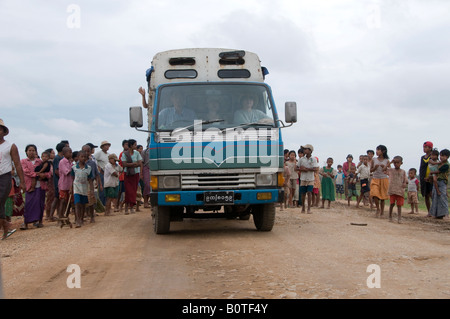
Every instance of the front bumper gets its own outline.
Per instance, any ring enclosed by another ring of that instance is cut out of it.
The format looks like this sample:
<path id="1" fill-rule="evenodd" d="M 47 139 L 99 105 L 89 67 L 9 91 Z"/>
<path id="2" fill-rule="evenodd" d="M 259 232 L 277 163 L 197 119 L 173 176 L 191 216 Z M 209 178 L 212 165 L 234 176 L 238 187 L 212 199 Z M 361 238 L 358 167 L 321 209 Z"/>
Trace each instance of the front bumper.
<path id="1" fill-rule="evenodd" d="M 204 197 L 205 191 L 188 191 L 185 190 L 181 191 L 166 191 L 152 192 L 150 196 L 151 206 L 192 206 L 201 207 L 206 206 L 205 204 Z M 234 192 L 234 201 L 232 205 L 242 205 L 263 204 L 281 202 L 284 200 L 284 191 L 281 189 L 253 189 L 251 190 L 219 190 L 222 192 L 230 191 Z M 172 200 L 176 197 L 176 201 Z M 167 201 L 169 197 L 171 200 Z"/>

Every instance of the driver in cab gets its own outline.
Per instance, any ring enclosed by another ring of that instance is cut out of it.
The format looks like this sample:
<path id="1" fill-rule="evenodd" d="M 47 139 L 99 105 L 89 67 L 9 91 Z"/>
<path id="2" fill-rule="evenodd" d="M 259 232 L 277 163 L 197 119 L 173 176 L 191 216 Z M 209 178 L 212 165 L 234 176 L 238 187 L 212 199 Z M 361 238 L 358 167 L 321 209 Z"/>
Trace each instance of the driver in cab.
<path id="1" fill-rule="evenodd" d="M 170 99 L 172 106 L 164 109 L 159 113 L 158 126 L 161 128 L 165 128 L 170 126 L 174 123 L 178 121 L 187 122 L 192 122 L 196 119 L 196 115 L 194 111 L 186 107 L 185 104 L 184 97 L 182 93 L 178 91 L 175 91 L 171 93 Z"/>

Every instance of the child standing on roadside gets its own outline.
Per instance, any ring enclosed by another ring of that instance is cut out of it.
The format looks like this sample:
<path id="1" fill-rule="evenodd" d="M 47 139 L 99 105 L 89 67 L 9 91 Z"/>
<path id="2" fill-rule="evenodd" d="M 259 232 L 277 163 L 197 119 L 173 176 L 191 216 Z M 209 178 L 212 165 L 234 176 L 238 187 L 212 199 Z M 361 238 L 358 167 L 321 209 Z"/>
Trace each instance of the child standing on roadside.
<path id="1" fill-rule="evenodd" d="M 353 164 L 353 158 L 352 154 L 348 154 L 346 158 L 346 162 L 343 163 L 343 171 L 345 176 L 344 185 L 344 190 L 345 198 L 349 197 L 348 196 L 349 172 L 349 168 L 353 166 L 355 167 L 355 172 L 356 170 L 356 166 L 354 162 Z"/>
<path id="2" fill-rule="evenodd" d="M 289 191 L 290 173 L 287 163 L 287 161 L 285 161 L 284 164 L 284 169 L 283 173 L 284 181 L 283 185 L 284 191 L 284 199 L 280 206 L 280 210 L 283 210 L 283 204 L 286 209 L 288 206 L 290 190 Z"/>
<path id="3" fill-rule="evenodd" d="M 344 189 L 344 183 L 345 177 L 344 173 L 342 169 L 342 165 L 338 165 L 337 167 L 338 171 L 335 176 L 336 194 L 338 197 L 339 195 L 339 199 L 343 199 Z"/>
<path id="4" fill-rule="evenodd" d="M 289 207 L 295 207 L 296 205 L 295 206 L 293 202 L 294 194 L 296 189 L 296 185 L 298 177 L 298 173 L 294 170 L 297 164 L 296 156 L 296 152 L 292 150 L 292 151 L 289 152 L 289 159 L 286 163 L 289 170 L 289 185 L 288 183 L 289 189 Z"/>
<path id="5" fill-rule="evenodd" d="M 327 166 L 320 169 L 319 173 L 322 177 L 321 190 L 322 188 L 322 204 L 321 208 L 324 208 L 324 204 L 327 199 L 328 202 L 328 208 L 330 208 L 331 201 L 335 201 L 335 193 L 334 184 L 333 182 L 336 172 L 332 167 L 333 163 L 333 159 L 328 157 L 327 162 Z"/>
<path id="6" fill-rule="evenodd" d="M 372 180 L 370 186 L 370 195 L 375 203 L 377 211 L 376 217 L 380 217 L 384 215 L 385 200 L 389 199 L 388 191 L 389 185 L 389 177 L 386 173 L 387 169 L 390 168 L 389 157 L 387 153 L 387 148 L 383 145 L 379 145 L 376 149 L 376 155 L 378 156 L 373 158 L 370 164 L 370 169 L 373 174 Z"/>
<path id="7" fill-rule="evenodd" d="M 300 193 L 302 200 L 302 213 L 305 213 L 305 201 L 307 196 L 307 206 L 308 204 L 307 213 L 310 214 L 311 212 L 312 200 L 312 196 L 315 178 L 315 172 L 319 170 L 319 165 L 315 157 L 312 157 L 312 152 L 315 150 L 311 144 L 307 144 L 302 147 L 304 151 L 304 157 L 300 158 L 298 165 L 298 169 L 301 173 L 300 189 Z"/>
<path id="8" fill-rule="evenodd" d="M 371 192 L 370 191 L 370 186 L 369 182 L 370 174 L 370 168 L 368 164 L 369 158 L 366 154 L 362 158 L 362 162 L 359 166 L 355 174 L 359 174 L 360 178 L 361 189 L 360 194 L 357 200 L 356 207 L 357 209 L 359 206 L 359 204 L 363 198 L 365 198 L 366 194 Z M 369 201 L 372 207 L 372 204 L 369 195 Z"/>
<path id="9" fill-rule="evenodd" d="M 387 172 L 389 176 L 389 183 L 388 194 L 390 198 L 389 221 L 393 221 L 392 215 L 394 206 L 397 205 L 398 217 L 398 224 L 402 223 L 401 218 L 401 209 L 404 203 L 404 195 L 408 182 L 406 174 L 404 170 L 400 168 L 403 160 L 401 156 L 395 156 L 392 161 L 394 168 L 388 168 Z"/>
<path id="10" fill-rule="evenodd" d="M 312 199 L 313 205 L 311 206 L 319 207 L 320 197 L 321 182 L 319 173 L 319 169 L 314 172 L 314 176 L 313 195 L 313 201 Z M 318 164 L 319 162 L 319 161 L 318 157 L 315 157 L 315 158 Z"/>
<path id="11" fill-rule="evenodd" d="M 350 206 L 350 203 L 353 196 L 355 196 L 356 199 L 358 199 L 358 194 L 356 188 L 357 177 L 356 174 L 356 170 L 355 166 L 350 166 L 348 171 L 348 175 L 349 174 L 347 179 L 348 183 L 348 190 L 347 194 L 348 206 Z"/>
<path id="12" fill-rule="evenodd" d="M 115 207 L 114 212 L 119 212 L 118 192 L 119 194 L 119 176 L 123 169 L 117 162 L 120 161 L 114 153 L 108 156 L 109 163 L 105 165 L 104 178 L 104 182 L 106 201 L 106 210 L 105 215 L 110 217 L 111 213 L 111 208 L 113 201 Z"/>
<path id="13" fill-rule="evenodd" d="M 71 174 L 74 179 L 73 183 L 73 187 L 75 210 L 75 219 L 76 229 L 82 226 L 86 205 L 88 202 L 88 195 L 89 183 L 93 188 L 93 180 L 94 176 L 92 170 L 90 166 L 86 164 L 87 159 L 87 155 L 84 151 L 78 152 L 78 162 L 73 165 L 72 169 Z"/>
<path id="14" fill-rule="evenodd" d="M 59 179 L 58 184 L 60 203 L 60 208 L 58 212 L 58 218 L 60 219 L 59 223 L 61 223 L 62 217 L 63 219 L 66 211 L 67 207 L 71 200 L 71 193 L 73 185 L 73 178 L 71 174 L 72 168 L 72 151 L 70 147 L 67 146 L 63 148 L 63 154 L 64 158 L 59 162 Z"/>
<path id="15" fill-rule="evenodd" d="M 414 209 L 418 214 L 418 202 L 419 181 L 416 177 L 417 171 L 415 168 L 410 168 L 408 174 L 408 203 L 411 204 L 411 212 L 408 213 L 411 214 L 415 214 Z"/>

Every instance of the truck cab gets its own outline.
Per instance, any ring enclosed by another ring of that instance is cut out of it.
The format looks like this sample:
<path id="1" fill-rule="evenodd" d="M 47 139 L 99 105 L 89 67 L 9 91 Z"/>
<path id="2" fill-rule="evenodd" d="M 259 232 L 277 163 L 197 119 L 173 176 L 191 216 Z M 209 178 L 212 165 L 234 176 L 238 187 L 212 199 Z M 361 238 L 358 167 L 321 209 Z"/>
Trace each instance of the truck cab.
<path id="1" fill-rule="evenodd" d="M 191 218 L 234 218 L 247 219 L 252 215 L 257 231 L 271 231 L 275 220 L 275 203 L 283 201 L 283 169 L 284 161 L 281 128 L 286 126 L 279 118 L 270 87 L 264 82 L 268 72 L 260 63 L 259 57 L 253 52 L 215 48 L 170 50 L 154 55 L 151 68 L 147 71 L 148 93 L 148 104 L 147 115 L 149 138 L 151 181 L 151 191 L 150 199 L 153 210 L 154 231 L 158 234 L 169 233 L 171 222 Z M 131 107 L 130 112 L 130 125 L 137 128 L 142 126 L 142 108 Z M 285 122 L 293 124 L 296 120 L 296 102 L 287 102 L 285 112 Z"/>

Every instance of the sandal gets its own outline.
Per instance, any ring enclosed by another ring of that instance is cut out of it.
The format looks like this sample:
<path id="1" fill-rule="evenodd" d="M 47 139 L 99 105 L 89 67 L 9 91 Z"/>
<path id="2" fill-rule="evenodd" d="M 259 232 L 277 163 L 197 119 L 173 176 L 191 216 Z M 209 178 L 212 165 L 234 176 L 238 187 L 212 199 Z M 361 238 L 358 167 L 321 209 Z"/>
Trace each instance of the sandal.
<path id="1" fill-rule="evenodd" d="M 27 225 L 23 223 L 23 224 L 20 225 L 20 230 L 27 230 L 28 228 L 28 226 Z"/>
<path id="2" fill-rule="evenodd" d="M 9 237 L 14 233 L 16 232 L 16 229 L 13 229 L 7 232 L 7 233 L 3 235 L 1 239 L 3 240 Z"/>

